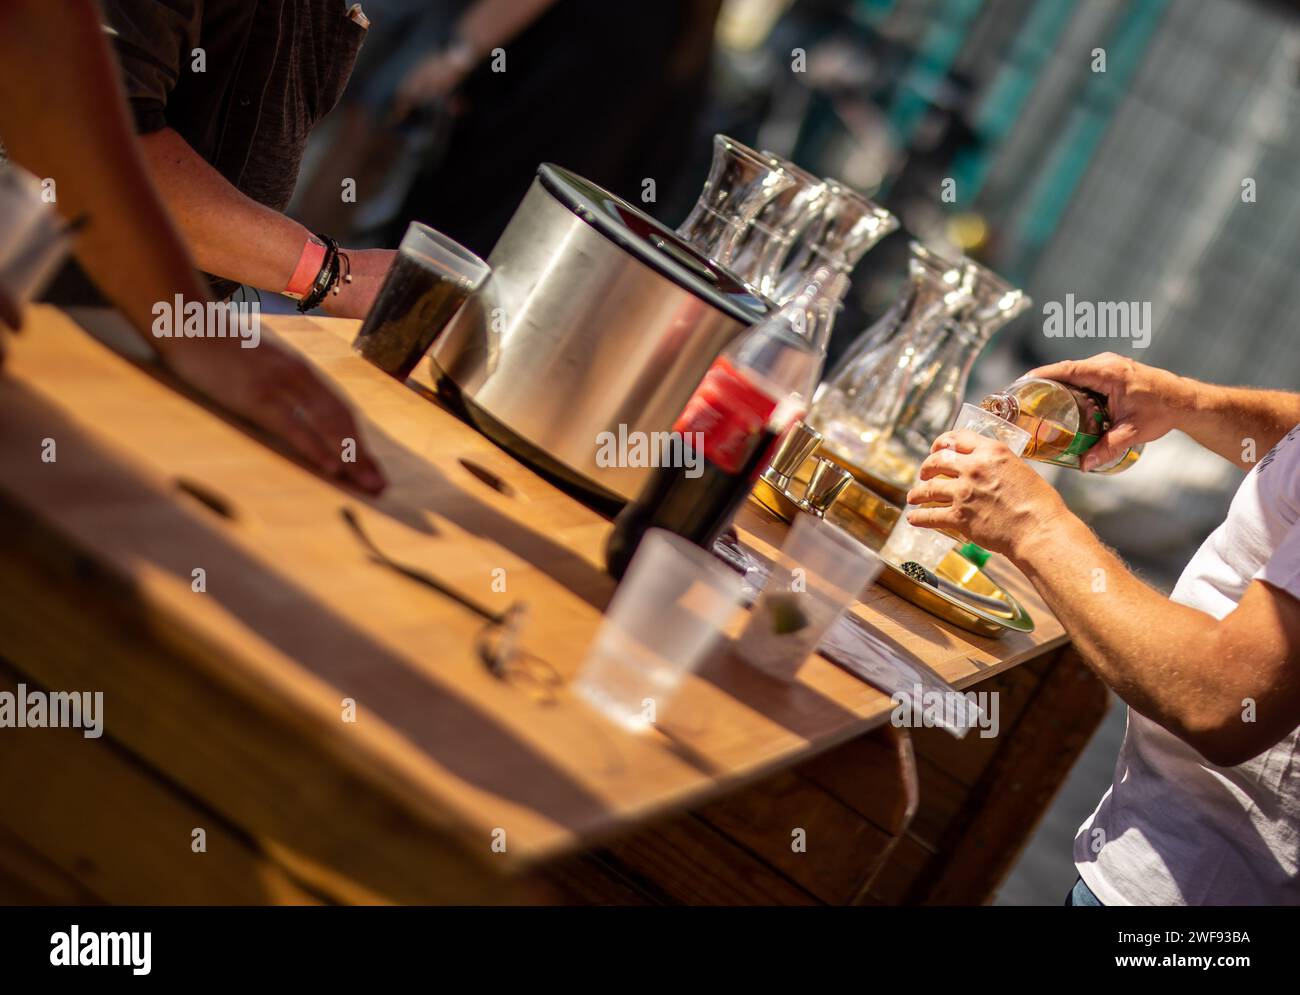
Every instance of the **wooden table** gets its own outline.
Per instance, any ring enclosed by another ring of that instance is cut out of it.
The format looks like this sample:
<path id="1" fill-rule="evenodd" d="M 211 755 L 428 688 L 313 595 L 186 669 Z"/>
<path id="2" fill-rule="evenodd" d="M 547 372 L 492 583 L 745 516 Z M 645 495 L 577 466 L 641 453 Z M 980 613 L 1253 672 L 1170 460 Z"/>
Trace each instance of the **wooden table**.
<path id="1" fill-rule="evenodd" d="M 264 318 L 350 400 L 391 484 L 381 499 L 364 498 L 317 477 L 91 338 L 60 311 L 33 307 L 0 379 L 0 689 L 103 690 L 105 736 L 87 740 L 77 730 L 0 729 L 0 900 L 154 902 L 521 901 L 961 901 L 987 898 L 1102 713 L 1105 693 L 1067 652 L 1064 632 L 1023 578 L 1003 566 L 993 573 L 1035 616 L 1036 632 L 993 640 L 965 634 L 874 586 L 855 610 L 902 653 L 915 655 L 956 686 L 1002 690 L 1002 735 L 990 741 L 887 730 L 890 699 L 818 656 L 807 661 L 794 687 L 778 685 L 721 652 L 696 673 L 650 735 L 626 735 L 567 692 L 542 697 L 528 682 L 490 676 L 474 651 L 481 621 L 454 602 L 373 562 L 340 515 L 350 507 L 382 550 L 497 609 L 519 599 L 531 608 L 522 645 L 568 679 L 577 671 L 614 587 L 600 565 L 609 522 L 550 485 L 431 401 L 426 382 L 401 386 L 350 352 L 354 321 Z M 784 528 L 751 509 L 739 521 L 744 541 L 768 553 Z M 790 846 L 796 828 L 807 836 L 805 852 Z"/>

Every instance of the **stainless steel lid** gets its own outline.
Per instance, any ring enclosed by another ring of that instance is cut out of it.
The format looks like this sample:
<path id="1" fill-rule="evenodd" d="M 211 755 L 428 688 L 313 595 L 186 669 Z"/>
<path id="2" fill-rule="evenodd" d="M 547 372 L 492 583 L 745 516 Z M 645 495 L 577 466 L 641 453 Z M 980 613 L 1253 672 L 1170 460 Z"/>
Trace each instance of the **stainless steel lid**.
<path id="1" fill-rule="evenodd" d="M 766 314 L 769 305 L 746 288 L 736 276 L 709 260 L 680 238 L 673 231 L 622 199 L 598 186 L 560 167 L 548 163 L 539 166 L 538 175 L 542 186 L 568 209 L 609 240 L 676 284 L 746 325 L 754 324 Z"/>

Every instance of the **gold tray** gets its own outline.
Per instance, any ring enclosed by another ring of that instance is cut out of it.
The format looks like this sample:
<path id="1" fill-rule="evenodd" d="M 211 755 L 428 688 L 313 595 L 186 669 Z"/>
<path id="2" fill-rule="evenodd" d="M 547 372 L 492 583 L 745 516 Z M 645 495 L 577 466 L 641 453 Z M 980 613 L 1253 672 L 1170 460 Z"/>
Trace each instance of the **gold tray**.
<path id="1" fill-rule="evenodd" d="M 1035 629 L 1032 618 L 1012 595 L 997 584 L 977 566 L 952 550 L 946 556 L 935 573 L 966 591 L 1002 602 L 1006 610 L 972 603 L 953 593 L 913 580 L 897 566 L 886 561 L 877 582 L 900 597 L 961 628 L 979 635 L 996 638 L 1009 630 L 1027 633 Z M 873 551 L 881 550 L 902 510 L 855 479 L 827 511 L 826 520 L 844 529 Z M 790 522 L 797 512 L 797 498 L 760 478 L 750 498 L 780 518 Z"/>
<path id="2" fill-rule="evenodd" d="M 935 615 L 973 633 L 994 638 L 1002 636 L 1007 630 L 1028 633 L 1034 631 L 1034 622 L 1027 612 L 1013 596 L 998 585 L 976 565 L 952 550 L 945 557 L 935 573 L 965 590 L 997 600 L 1005 604 L 1005 610 L 974 604 L 944 590 L 913 580 L 898 567 L 887 561 L 877 581 L 889 590 Z"/>

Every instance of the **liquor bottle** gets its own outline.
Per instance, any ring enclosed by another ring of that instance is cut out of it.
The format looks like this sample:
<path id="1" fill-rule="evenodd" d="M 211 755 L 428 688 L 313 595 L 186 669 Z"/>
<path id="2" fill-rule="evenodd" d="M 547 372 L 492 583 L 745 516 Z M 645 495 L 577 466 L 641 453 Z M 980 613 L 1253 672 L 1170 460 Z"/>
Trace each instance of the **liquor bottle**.
<path id="1" fill-rule="evenodd" d="M 637 497 L 618 515 L 606 549 L 607 567 L 612 577 L 621 578 L 648 528 L 665 528 L 709 550 L 750 492 L 755 481 L 770 460 L 777 440 L 803 415 L 826 358 L 825 326 L 811 339 L 804 334 L 809 313 L 818 309 L 822 295 L 839 288 L 829 269 L 819 271 L 800 294 L 729 347 L 714 361 L 672 428 L 682 440 L 683 465 L 657 467 Z"/>
<path id="2" fill-rule="evenodd" d="M 1026 458 L 1080 470 L 1080 459 L 1112 426 L 1105 396 L 1081 387 L 1038 378 L 1026 378 L 984 398 L 979 405 L 985 410 L 1024 429 L 1031 436 L 1023 454 Z M 1107 464 L 1094 468 L 1091 472 L 1109 474 L 1121 472 L 1135 464 L 1143 448 L 1138 444 Z"/>

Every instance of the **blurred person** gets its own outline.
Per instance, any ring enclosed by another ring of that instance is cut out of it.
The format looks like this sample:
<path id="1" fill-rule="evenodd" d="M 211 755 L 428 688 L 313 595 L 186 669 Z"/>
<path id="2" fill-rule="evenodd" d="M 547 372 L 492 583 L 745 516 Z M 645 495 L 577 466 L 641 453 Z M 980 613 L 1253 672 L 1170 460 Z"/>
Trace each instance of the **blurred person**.
<path id="1" fill-rule="evenodd" d="M 556 0 L 371 0 L 372 25 L 347 90 L 335 112 L 339 120 L 319 149 L 311 149 L 316 165 L 301 198 L 298 214 L 314 227 L 361 235 L 390 217 L 400 205 L 401 196 L 392 197 L 394 185 L 404 191 L 412 176 L 406 162 L 422 155 L 438 155 L 456 91 L 467 75 L 496 49 L 508 44 Z M 340 192 L 345 179 L 354 179 L 358 196 L 356 203 L 345 202 Z"/>
<path id="2" fill-rule="evenodd" d="M 722 0 L 661 0 L 612 4 L 602 0 L 555 0 L 506 49 L 503 66 L 486 57 L 463 77 L 458 69 L 427 62 L 414 70 L 398 89 L 398 107 L 451 91 L 455 108 L 445 148 L 412 185 L 389 237 L 398 237 L 409 219 L 424 221 L 486 257 L 531 183 L 541 162 L 556 163 L 656 213 L 655 204 L 670 198 L 699 139 L 696 127 L 706 92 L 715 23 Z M 654 180 L 653 199 L 645 198 L 646 180 Z"/>
<path id="3" fill-rule="evenodd" d="M 477 0 L 470 4 L 456 23 L 446 42 L 440 49 L 426 54 L 403 75 L 394 92 L 392 115 L 395 120 L 403 120 L 416 108 L 451 96 L 471 72 L 496 49 L 508 43 L 554 4 L 557 0 Z"/>
<path id="4" fill-rule="evenodd" d="M 335 0 L 102 0 L 143 153 L 154 181 L 201 269 L 212 276 L 213 292 L 225 299 L 241 284 L 284 292 L 299 299 L 304 310 L 317 303 L 331 316 L 364 317 L 375 297 L 393 257 L 392 249 L 345 251 L 346 263 L 333 263 L 335 246 L 282 213 L 292 195 L 306 141 L 314 125 L 334 106 L 345 86 L 369 24 L 360 4 Z M 58 281 L 50 299 L 63 304 L 79 302 L 74 280 Z M 322 297 L 317 283 L 329 284 Z"/>
<path id="5" fill-rule="evenodd" d="M 152 335 L 156 302 L 209 301 L 210 294 L 152 185 L 131 126 L 120 79 L 102 29 L 95 0 L 0 0 L 0 79 L 9 93 L 24 91 L 40 98 L 0 101 L 0 136 L 11 159 L 40 175 L 57 179 L 57 208 L 65 217 L 86 219 L 73 250 L 83 267 L 179 380 L 288 445 L 321 472 L 374 494 L 386 485 L 382 473 L 364 445 L 350 411 L 302 360 L 264 335 L 257 348 L 245 349 L 238 338 L 160 338 Z M 343 438 L 358 439 L 356 463 L 343 462 L 340 456 Z"/>
<path id="6" fill-rule="evenodd" d="M 1168 599 L 1144 584 L 1071 512 L 1049 484 L 1001 443 L 967 431 L 938 437 L 907 500 L 940 505 L 909 512 L 913 526 L 953 528 L 986 548 L 1004 554 L 1023 571 L 1064 626 L 1088 665 L 1129 705 L 1128 726 L 1111 787 L 1075 837 L 1074 858 L 1079 877 L 1067 905 L 1300 904 L 1300 394 L 1204 384 L 1109 353 L 1087 360 L 1052 364 L 1027 374 L 1086 387 L 1108 396 L 1113 425 L 1085 457 L 1085 468 L 1104 464 L 1135 444 L 1158 439 L 1175 428 L 1247 472 L 1224 521 L 1192 557 Z"/>

